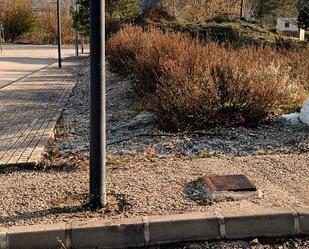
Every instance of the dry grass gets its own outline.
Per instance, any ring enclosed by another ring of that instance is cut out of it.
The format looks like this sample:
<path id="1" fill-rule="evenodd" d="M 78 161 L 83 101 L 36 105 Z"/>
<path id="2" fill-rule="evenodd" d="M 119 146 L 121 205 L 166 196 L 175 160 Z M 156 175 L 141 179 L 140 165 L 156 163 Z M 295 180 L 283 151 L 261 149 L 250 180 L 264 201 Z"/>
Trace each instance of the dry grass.
<path id="1" fill-rule="evenodd" d="M 135 77 L 135 89 L 147 107 L 157 115 L 163 128 L 176 130 L 181 129 L 201 128 L 208 125 L 225 124 L 236 124 L 255 123 L 275 114 L 281 113 L 288 109 L 298 107 L 303 103 L 305 96 L 305 91 L 302 85 L 309 78 L 306 68 L 309 64 L 304 60 L 299 60 L 299 54 L 290 52 L 283 53 L 268 47 L 247 47 L 236 49 L 227 45 L 219 45 L 215 43 L 208 43 L 204 46 L 198 41 L 180 33 L 166 33 L 156 30 L 143 31 L 140 27 L 127 26 L 107 42 L 108 59 L 111 65 L 125 73 L 132 73 Z M 304 50 L 307 54 L 309 49 Z"/>

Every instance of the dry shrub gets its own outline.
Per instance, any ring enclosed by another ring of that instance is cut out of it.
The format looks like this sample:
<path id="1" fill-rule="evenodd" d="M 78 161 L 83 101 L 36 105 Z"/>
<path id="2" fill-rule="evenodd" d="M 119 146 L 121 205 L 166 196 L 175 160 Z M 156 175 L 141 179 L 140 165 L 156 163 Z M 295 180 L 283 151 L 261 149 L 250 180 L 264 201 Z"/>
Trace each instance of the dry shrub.
<path id="1" fill-rule="evenodd" d="M 38 17 L 40 25 L 40 29 L 45 33 L 48 35 L 49 43 L 56 43 L 57 37 L 57 16 L 56 11 L 52 8 L 46 8 L 43 14 Z M 67 44 L 75 42 L 74 41 L 74 34 L 71 29 L 73 21 L 71 16 L 67 14 L 62 13 L 61 18 L 61 30 L 62 42 Z"/>
<path id="2" fill-rule="evenodd" d="M 286 107 L 302 105 L 305 95 L 304 90 L 298 78 L 292 75 L 293 71 L 290 65 L 286 60 L 284 55 L 268 47 L 261 48 L 253 47 L 247 47 L 236 50 L 230 46 L 225 46 L 214 43 L 201 44 L 197 39 L 193 39 L 180 33 L 163 33 L 157 30 L 144 31 L 138 27 L 127 26 L 107 42 L 108 59 L 111 65 L 121 71 L 135 75 L 134 85 L 135 89 L 148 108 L 156 113 L 160 121 L 161 127 L 175 130 L 180 129 L 203 128 L 208 125 L 256 123 L 272 115 L 283 112 Z"/>
<path id="3" fill-rule="evenodd" d="M 170 13 L 174 16 L 187 21 L 204 21 L 218 17 L 235 17 L 235 16 L 239 17 L 240 13 L 240 0 L 194 0 L 178 1 L 164 0 L 159 0 L 160 4 Z"/>
<path id="4" fill-rule="evenodd" d="M 45 6 L 43 9 L 41 14 L 36 17 L 36 25 L 32 31 L 25 33 L 20 37 L 19 42 L 25 43 L 36 44 L 55 44 L 57 41 L 57 13 L 55 9 L 49 6 Z M 62 42 L 65 44 L 70 44 L 74 43 L 75 38 L 74 34 L 71 29 L 73 24 L 72 17 L 64 11 L 61 15 L 61 30 Z"/>
<path id="5" fill-rule="evenodd" d="M 15 42 L 17 38 L 24 33 L 29 31 L 33 28 L 35 19 L 30 0 L 11 0 L 9 1 L 0 1 L 0 15 L 0 23 L 3 23 L 5 35 L 6 39 L 10 42 Z"/>
<path id="6" fill-rule="evenodd" d="M 298 78 L 301 83 L 309 90 L 309 43 L 308 43 L 305 48 L 297 50 L 298 51 L 288 51 L 285 56 L 287 57 L 285 58 L 289 58 L 288 62 L 291 68 L 291 72 L 293 76 L 293 77 Z"/>

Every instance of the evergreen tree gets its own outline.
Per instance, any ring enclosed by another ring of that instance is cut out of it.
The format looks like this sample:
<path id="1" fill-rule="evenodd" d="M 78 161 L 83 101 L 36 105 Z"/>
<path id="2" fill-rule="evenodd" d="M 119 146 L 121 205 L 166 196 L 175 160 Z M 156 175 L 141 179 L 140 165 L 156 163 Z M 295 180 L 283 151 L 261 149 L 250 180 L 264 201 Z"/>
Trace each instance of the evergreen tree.
<path id="1" fill-rule="evenodd" d="M 73 16 L 73 24 L 74 28 L 78 28 L 80 32 L 81 31 L 82 31 L 87 35 L 89 35 L 90 29 L 90 0 L 77 0 L 77 3 L 79 7 L 77 13 L 76 11 L 72 9 L 71 12 Z"/>
<path id="2" fill-rule="evenodd" d="M 297 8 L 299 13 L 298 18 L 298 23 L 299 27 L 305 29 L 305 30 L 309 30 L 309 0 L 299 0 L 297 4 Z"/>
<path id="3" fill-rule="evenodd" d="M 272 15 L 278 17 L 292 17 L 297 15 L 296 0 L 260 0 L 258 11 L 258 16 L 261 17 L 269 15 Z"/>
<path id="4" fill-rule="evenodd" d="M 117 31 L 120 26 L 124 23 L 129 22 L 134 19 L 137 15 L 139 11 L 139 0 L 106 0 L 106 31 L 108 35 Z M 76 13 L 72 11 L 74 22 L 74 26 L 77 27 L 77 24 L 80 30 L 82 29 L 85 33 L 89 34 L 90 28 L 90 0 L 78 0 L 79 8 L 78 12 Z"/>

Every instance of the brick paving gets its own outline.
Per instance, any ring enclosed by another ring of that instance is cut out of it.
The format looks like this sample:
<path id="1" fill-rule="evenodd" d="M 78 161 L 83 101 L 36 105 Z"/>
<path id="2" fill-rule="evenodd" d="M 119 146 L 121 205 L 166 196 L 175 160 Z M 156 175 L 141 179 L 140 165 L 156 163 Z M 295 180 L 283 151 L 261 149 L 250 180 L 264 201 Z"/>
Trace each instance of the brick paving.
<path id="1" fill-rule="evenodd" d="M 75 84 L 74 73 L 74 69 L 81 59 L 69 59 L 63 63 L 63 69 L 58 69 L 56 64 L 47 67 L 0 90 L 0 166 L 7 165 L 33 165 L 37 164 L 47 142 L 53 134 L 53 130 L 59 118 L 69 96 Z"/>

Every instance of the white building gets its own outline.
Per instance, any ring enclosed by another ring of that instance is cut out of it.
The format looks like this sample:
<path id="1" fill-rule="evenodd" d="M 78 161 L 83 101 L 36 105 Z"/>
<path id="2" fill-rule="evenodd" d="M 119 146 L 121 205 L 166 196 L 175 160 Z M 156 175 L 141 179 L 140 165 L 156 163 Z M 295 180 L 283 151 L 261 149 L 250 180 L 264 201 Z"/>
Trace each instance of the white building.
<path id="1" fill-rule="evenodd" d="M 299 30 L 297 23 L 297 18 L 278 18 L 277 20 L 277 24 L 276 28 L 281 31 L 294 32 L 298 32 Z"/>

